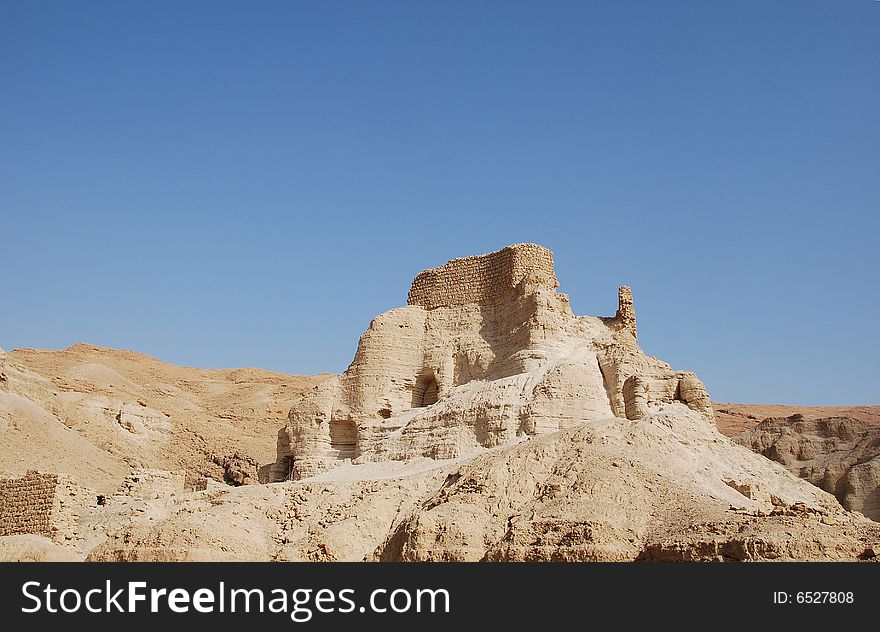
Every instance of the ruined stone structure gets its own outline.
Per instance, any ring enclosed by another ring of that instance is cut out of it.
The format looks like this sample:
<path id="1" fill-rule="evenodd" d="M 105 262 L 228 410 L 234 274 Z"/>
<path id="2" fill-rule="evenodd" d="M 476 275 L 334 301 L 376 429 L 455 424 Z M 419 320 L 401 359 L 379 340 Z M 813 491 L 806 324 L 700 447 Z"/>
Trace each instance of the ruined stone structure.
<path id="1" fill-rule="evenodd" d="M 125 478 L 114 497 L 116 501 L 134 498 L 144 500 L 150 500 L 206 490 L 224 488 L 225 484 L 190 471 L 179 471 L 175 472 L 153 468 L 136 468 Z"/>
<path id="2" fill-rule="evenodd" d="M 95 496 L 88 490 L 81 488 L 72 477 L 58 474 L 42 473 L 32 470 L 20 478 L 0 478 L 0 536 L 27 534 L 41 535 L 59 542 L 75 538 L 78 512 L 83 506 L 94 504 Z"/>
<path id="3" fill-rule="evenodd" d="M 357 463 L 423 457 L 447 459 L 530 435 L 552 432 L 588 421 L 616 416 L 637 420 L 658 404 L 678 402 L 704 415 L 709 424 L 714 420 L 710 400 L 701 382 L 691 373 L 673 371 L 667 364 L 643 354 L 637 345 L 635 312 L 629 287 L 620 288 L 617 315 L 605 318 L 572 315 L 567 295 L 558 293 L 551 251 L 536 244 L 517 244 L 487 255 L 458 259 L 418 274 L 409 292 L 408 305 L 377 316 L 362 336 L 352 364 L 342 375 L 324 382 L 292 405 L 287 425 L 280 431 L 272 481 L 310 477 L 349 460 Z"/>
<path id="4" fill-rule="evenodd" d="M 633 298 L 630 286 L 621 286 L 618 291 L 618 308 L 613 322 L 621 329 L 628 332 L 634 339 L 637 339 L 636 321 Z"/>
<path id="5" fill-rule="evenodd" d="M 117 496 L 128 498 L 153 499 L 185 492 L 186 487 L 186 474 L 150 468 L 139 468 L 134 470 L 124 480 Z M 192 489 L 197 488 L 194 484 Z M 197 485 L 203 489 L 202 485 Z"/>
<path id="6" fill-rule="evenodd" d="M 416 277 L 408 294 L 408 305 L 416 305 L 428 310 L 470 304 L 496 303 L 507 299 L 523 283 L 540 284 L 553 288 L 558 286 L 554 272 L 552 252 L 535 244 L 521 244 L 487 255 L 455 259 L 440 267 L 423 271 Z"/>

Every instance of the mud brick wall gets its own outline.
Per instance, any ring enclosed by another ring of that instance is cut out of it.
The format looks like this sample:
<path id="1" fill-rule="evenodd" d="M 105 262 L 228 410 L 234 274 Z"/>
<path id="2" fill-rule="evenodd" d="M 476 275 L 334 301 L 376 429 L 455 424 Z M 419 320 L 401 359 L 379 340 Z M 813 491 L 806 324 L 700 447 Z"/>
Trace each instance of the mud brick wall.
<path id="1" fill-rule="evenodd" d="M 0 536 L 24 534 L 37 534 L 59 541 L 75 537 L 77 525 L 77 513 L 80 508 L 95 498 L 90 496 L 89 491 L 79 487 L 73 478 L 62 475 L 30 471 L 22 478 L 0 478 Z"/>
<path id="2" fill-rule="evenodd" d="M 415 279 L 408 295 L 408 304 L 431 309 L 467 304 L 493 302 L 525 280 L 546 285 L 554 290 L 558 284 L 555 277 L 552 254 L 549 250 L 536 244 L 518 244 L 490 254 L 453 260 L 440 267 L 423 271 Z"/>
<path id="3" fill-rule="evenodd" d="M 23 478 L 0 479 L 0 536 L 23 534 L 36 534 L 52 537 L 52 512 L 58 479 L 57 475 L 28 472 Z"/>

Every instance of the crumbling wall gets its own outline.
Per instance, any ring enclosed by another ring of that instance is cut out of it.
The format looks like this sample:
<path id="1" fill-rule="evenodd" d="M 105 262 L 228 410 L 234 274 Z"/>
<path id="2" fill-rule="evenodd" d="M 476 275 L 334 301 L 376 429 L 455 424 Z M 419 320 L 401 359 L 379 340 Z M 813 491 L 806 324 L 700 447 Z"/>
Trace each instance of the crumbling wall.
<path id="1" fill-rule="evenodd" d="M 184 491 L 191 492 L 203 491 L 207 489 L 209 479 L 205 476 L 188 471 L 184 475 Z"/>
<path id="2" fill-rule="evenodd" d="M 408 296 L 408 304 L 430 309 L 468 304 L 480 304 L 494 301 L 525 280 L 542 284 L 554 289 L 558 286 L 554 272 L 552 252 L 536 244 L 516 244 L 493 253 L 452 260 L 440 267 L 423 271 L 415 278 Z"/>
<path id="3" fill-rule="evenodd" d="M 190 472 L 184 473 L 184 492 L 196 492 L 209 490 L 226 489 L 227 485 L 211 478 Z"/>
<path id="4" fill-rule="evenodd" d="M 116 501 L 132 498 L 148 500 L 212 489 L 223 489 L 226 485 L 196 472 L 188 471 L 178 471 L 174 472 L 160 469 L 140 468 L 133 470 L 123 481 L 115 496 Z"/>
<path id="5" fill-rule="evenodd" d="M 79 485 L 74 477 L 66 475 L 58 475 L 52 511 L 52 526 L 54 537 L 57 541 L 70 540 L 77 537 L 80 511 L 83 507 L 96 505 L 96 496 L 93 490 Z"/>
<path id="6" fill-rule="evenodd" d="M 146 499 L 153 499 L 185 492 L 185 474 L 156 469 L 136 469 L 123 481 L 118 496 Z"/>
<path id="7" fill-rule="evenodd" d="M 96 499 L 89 491 L 79 486 L 72 477 L 53 473 L 42 473 L 32 470 L 23 477 L 0 479 L 0 536 L 27 534 L 41 535 L 59 542 L 76 537 L 79 510 L 84 506 L 92 503 Z"/>
<path id="8" fill-rule="evenodd" d="M 41 474 L 30 470 L 25 477 L 14 479 L 0 479 L 0 536 L 23 534 L 35 534 L 52 537 L 52 523 L 51 516 L 57 483 L 57 474 Z"/>

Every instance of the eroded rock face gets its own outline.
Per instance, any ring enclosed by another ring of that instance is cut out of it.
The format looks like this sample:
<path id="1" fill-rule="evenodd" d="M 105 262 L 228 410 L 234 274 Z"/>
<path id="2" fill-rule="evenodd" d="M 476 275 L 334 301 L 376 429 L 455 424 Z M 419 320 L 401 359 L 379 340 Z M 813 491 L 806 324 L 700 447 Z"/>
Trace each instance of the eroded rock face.
<path id="1" fill-rule="evenodd" d="M 675 404 L 663 404 L 648 419 L 630 420 L 615 417 L 529 438 L 458 461 L 417 459 L 412 463 L 344 464 L 310 480 L 267 485 L 247 485 L 110 505 L 85 516 L 81 527 L 90 542 L 101 542 L 81 554 L 91 560 L 467 561 L 782 560 L 855 560 L 872 555 L 880 538 L 880 525 L 845 511 L 833 497 L 771 461 L 724 438 L 700 414 Z"/>
<path id="2" fill-rule="evenodd" d="M 87 560 L 542 561 L 705 560 L 853 560 L 877 558 L 880 525 L 843 509 L 832 495 L 717 432 L 706 390 L 693 373 L 676 371 L 639 350 L 631 291 L 621 287 L 617 314 L 608 318 L 574 316 L 564 295 L 557 293 L 550 252 L 528 243 L 480 257 L 458 260 L 417 276 L 407 306 L 378 316 L 361 338 L 354 361 L 344 374 L 323 382 L 295 402 L 278 437 L 278 459 L 271 469 L 277 485 L 211 486 L 206 479 L 182 478 L 184 493 L 125 494 L 80 512 L 77 540 L 68 547 Z M 269 474 L 255 462 L 225 451 L 213 461 L 231 483 L 246 483 Z M 57 555 L 51 548 L 33 549 L 0 538 L 0 559 Z M 873 461 L 863 461 L 849 469 L 852 488 L 871 486 Z M 114 423 L 114 430 L 128 438 L 131 433 Z"/>
<path id="3" fill-rule="evenodd" d="M 342 375 L 323 383 L 292 406 L 287 425 L 279 432 L 277 457 L 271 480 L 307 479 L 349 460 L 359 463 L 428 457 L 435 459 L 456 458 L 480 448 L 492 448 L 519 437 L 554 432 L 585 421 L 613 417 L 641 419 L 661 404 L 677 402 L 704 415 L 707 423 L 713 423 L 714 415 L 706 390 L 693 373 L 673 371 L 667 364 L 642 353 L 637 344 L 635 311 L 629 287 L 620 288 L 617 314 L 608 318 L 574 316 L 567 295 L 558 293 L 551 251 L 536 244 L 517 244 L 487 255 L 458 259 L 418 274 L 410 290 L 407 305 L 376 317 L 360 340 L 354 361 Z"/>
<path id="4" fill-rule="evenodd" d="M 766 419 L 755 428 L 734 437 L 735 441 L 781 464 L 794 474 L 835 495 L 846 509 L 860 512 L 875 521 L 880 521 L 880 428 L 868 423 L 845 417 L 807 419 L 800 414 L 787 417 Z"/>

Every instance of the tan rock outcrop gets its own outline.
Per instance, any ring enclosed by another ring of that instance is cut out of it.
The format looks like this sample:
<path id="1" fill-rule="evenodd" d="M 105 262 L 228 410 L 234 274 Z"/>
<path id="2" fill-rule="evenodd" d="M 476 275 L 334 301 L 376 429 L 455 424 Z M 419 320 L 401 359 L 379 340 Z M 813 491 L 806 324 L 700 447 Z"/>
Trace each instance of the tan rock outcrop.
<path id="1" fill-rule="evenodd" d="M 85 520 L 100 542 L 86 553 L 91 560 L 465 561 L 781 560 L 858 560 L 880 537 L 880 525 L 844 511 L 832 496 L 790 473 L 781 466 L 726 439 L 700 415 L 678 404 L 663 404 L 648 419 L 630 420 L 613 417 L 530 438 L 458 460 L 415 459 L 411 461 L 340 465 L 310 480 L 245 486 L 172 496 L 147 502 L 132 500 L 129 505 L 110 505 Z"/>
<path id="2" fill-rule="evenodd" d="M 846 509 L 859 512 L 876 521 L 880 521 L 880 429 L 875 424 L 846 417 L 808 419 L 799 413 L 785 418 L 768 418 L 754 428 L 735 437 L 735 441 L 781 464 L 794 474 L 835 495 Z"/>
<path id="3" fill-rule="evenodd" d="M 712 405 L 703 386 L 693 373 L 673 371 L 667 364 L 643 354 L 637 345 L 634 304 L 629 287 L 620 288 L 617 315 L 607 318 L 574 316 L 566 294 L 558 293 L 551 251 L 536 244 L 517 244 L 486 255 L 458 259 L 418 274 L 410 290 L 406 307 L 391 310 L 375 318 L 361 338 L 352 364 L 342 375 L 322 383 L 292 406 L 287 425 L 279 432 L 277 458 L 271 480 L 303 479 L 348 461 L 358 463 L 427 457 L 435 459 L 453 458 L 527 436 L 557 431 L 582 422 L 614 416 L 640 420 L 661 404 L 677 402 L 702 414 L 712 424 Z"/>
<path id="4" fill-rule="evenodd" d="M 843 504 L 848 510 L 860 512 L 873 520 L 880 522 L 880 454 L 866 462 L 853 465 L 846 473 L 845 480 Z"/>

